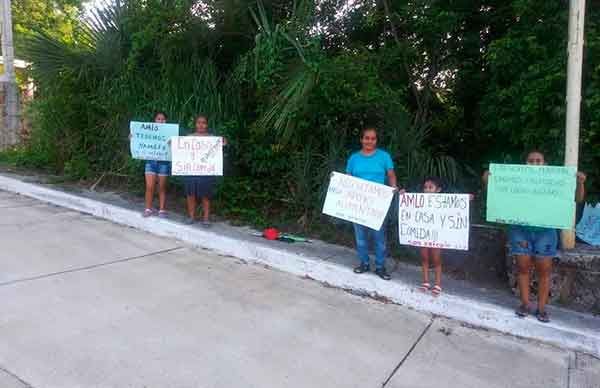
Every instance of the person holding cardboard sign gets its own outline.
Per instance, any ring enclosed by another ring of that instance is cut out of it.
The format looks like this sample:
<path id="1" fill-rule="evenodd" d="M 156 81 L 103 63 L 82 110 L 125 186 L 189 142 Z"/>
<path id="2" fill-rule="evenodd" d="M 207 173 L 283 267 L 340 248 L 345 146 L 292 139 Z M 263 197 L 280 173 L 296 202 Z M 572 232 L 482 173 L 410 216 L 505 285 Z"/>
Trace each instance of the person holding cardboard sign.
<path id="1" fill-rule="evenodd" d="M 439 296 L 442 290 L 441 285 L 442 265 L 441 252 L 441 248 L 423 247 L 419 249 L 422 262 L 422 268 L 423 282 L 419 288 L 420 291 L 425 292 L 431 291 L 434 296 Z M 427 177 L 423 183 L 423 193 L 440 193 L 442 190 L 442 183 L 440 179 L 436 177 Z M 435 278 L 435 282 L 433 288 L 429 282 L 429 269 L 430 259 L 433 263 Z"/>
<path id="2" fill-rule="evenodd" d="M 518 286 L 520 294 L 521 304 L 516 311 L 516 315 L 523 318 L 530 314 L 529 298 L 530 286 L 529 271 L 534 263 L 538 276 L 538 307 L 535 315 L 540 322 L 549 322 L 550 318 L 545 308 L 549 297 L 550 285 L 550 278 L 552 271 L 552 259 L 556 256 L 558 248 L 558 233 L 556 229 L 536 226 L 518 225 L 512 224 L 509 228 L 508 235 L 510 247 L 510 254 L 516 256 L 518 271 Z M 526 156 L 526 165 L 542 166 L 546 164 L 544 154 L 537 150 L 532 150 Z M 584 195 L 585 174 L 578 172 L 577 177 L 577 182 L 575 198 L 578 202 Z M 485 171 L 482 178 L 484 188 L 488 187 L 490 172 Z"/>
<path id="3" fill-rule="evenodd" d="M 158 176 L 159 194 L 159 205 L 158 216 L 164 218 L 167 216 L 166 205 L 167 180 L 171 170 L 171 163 L 167 161 L 151 160 L 147 160 L 145 163 L 145 209 L 143 213 L 144 218 L 156 214 L 156 212 L 153 207 L 154 194 L 157 178 Z M 164 112 L 159 111 L 154 114 L 154 122 L 162 124 L 166 123 L 167 117 Z"/>
<path id="4" fill-rule="evenodd" d="M 442 293 L 441 281 L 442 275 L 442 249 L 453 249 L 468 250 L 470 223 L 469 216 L 470 202 L 473 198 L 472 194 L 443 193 L 444 186 L 443 180 L 435 176 L 429 176 L 423 180 L 421 193 L 405 193 L 402 189 L 400 193 L 399 206 L 399 229 L 400 243 L 419 247 L 422 266 L 422 282 L 418 288 L 419 291 L 432 294 L 437 297 Z M 429 275 L 430 263 L 434 270 L 435 276 L 433 287 L 431 284 Z"/>
<path id="5" fill-rule="evenodd" d="M 189 224 L 195 223 L 195 216 L 197 204 L 197 199 L 200 198 L 202 202 L 203 215 L 202 216 L 202 225 L 207 227 L 210 226 L 210 218 L 211 202 L 217 181 L 217 177 L 213 175 L 189 175 L 184 177 L 184 185 L 186 197 L 188 216 L 185 222 Z M 211 136 L 208 127 L 208 121 L 206 116 L 202 115 L 198 115 L 195 120 L 195 131 L 189 136 Z M 223 137 L 223 145 L 226 145 L 226 139 Z"/>
<path id="6" fill-rule="evenodd" d="M 377 148 L 377 130 L 372 127 L 367 127 L 361 133 L 361 150 L 353 154 L 347 162 L 346 173 L 350 175 L 376 183 L 387 184 L 397 190 L 397 179 L 395 174 L 393 162 L 389 153 Z M 376 268 L 375 273 L 384 280 L 390 280 L 391 277 L 386 270 L 385 265 L 386 248 L 385 233 L 385 222 L 379 230 L 374 230 L 362 225 L 354 223 L 355 238 L 359 258 L 361 263 L 354 270 L 355 273 L 364 273 L 370 271 L 370 261 L 368 251 L 369 239 L 370 235 L 374 239 L 376 259 Z"/>

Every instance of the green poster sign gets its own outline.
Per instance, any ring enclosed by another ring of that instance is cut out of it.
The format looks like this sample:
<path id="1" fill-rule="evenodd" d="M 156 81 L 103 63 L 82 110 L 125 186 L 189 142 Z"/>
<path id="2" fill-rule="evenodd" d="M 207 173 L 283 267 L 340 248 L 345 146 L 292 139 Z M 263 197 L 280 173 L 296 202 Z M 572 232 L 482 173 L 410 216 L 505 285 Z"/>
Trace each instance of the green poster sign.
<path id="1" fill-rule="evenodd" d="M 561 229 L 572 229 L 574 224 L 575 210 L 576 169 L 571 167 L 497 164 L 491 164 L 488 185 L 487 208 L 487 221 L 509 224 L 525 225 Z"/>

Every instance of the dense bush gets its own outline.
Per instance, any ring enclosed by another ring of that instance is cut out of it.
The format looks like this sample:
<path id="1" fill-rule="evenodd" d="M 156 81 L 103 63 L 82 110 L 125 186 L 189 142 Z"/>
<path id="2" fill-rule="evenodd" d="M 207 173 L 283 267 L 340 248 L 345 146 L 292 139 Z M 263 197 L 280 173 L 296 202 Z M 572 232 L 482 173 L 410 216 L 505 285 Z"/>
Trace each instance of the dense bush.
<path id="1" fill-rule="evenodd" d="M 219 193 L 224 213 L 264 223 L 271 207 L 307 225 L 318 215 L 329 172 L 342 169 L 349 154 L 358 148 L 358 132 L 369 123 L 381 129 L 380 144 L 392 153 L 400 181 L 412 187 L 425 175 L 434 174 L 444 177 L 458 189 L 476 191 L 479 175 L 489 160 L 517 160 L 529 147 L 544 147 L 552 161 L 560 164 L 564 145 L 567 4 L 563 1 L 417 1 L 404 4 L 386 0 L 349 2 L 342 0 L 302 1 L 227 2 L 183 0 L 120 0 L 120 5 L 98 10 L 94 16 L 74 27 L 70 39 L 58 38 L 44 28 L 29 37 L 22 51 L 33 64 L 32 73 L 38 84 L 38 95 L 30 109 L 33 127 L 30 141 L 13 161 L 79 178 L 94 178 L 106 172 L 141 178 L 141 164 L 129 158 L 127 137 L 129 120 L 150 120 L 155 110 L 165 110 L 171 121 L 189 129 L 195 113 L 208 113 L 211 127 L 229 138 L 227 174 Z M 598 190 L 600 157 L 600 13 L 594 7 L 588 11 L 582 123 L 581 169 L 590 172 L 590 186 Z"/>

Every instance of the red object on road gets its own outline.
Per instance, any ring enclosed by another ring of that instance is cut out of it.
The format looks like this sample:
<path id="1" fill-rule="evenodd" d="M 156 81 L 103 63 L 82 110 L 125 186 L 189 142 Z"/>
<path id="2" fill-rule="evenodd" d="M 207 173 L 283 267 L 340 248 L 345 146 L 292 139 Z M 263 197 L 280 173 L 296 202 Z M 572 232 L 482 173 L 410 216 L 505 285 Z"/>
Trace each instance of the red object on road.
<path id="1" fill-rule="evenodd" d="M 277 240 L 279 237 L 279 231 L 275 228 L 268 228 L 263 231 L 263 237 L 269 240 Z"/>

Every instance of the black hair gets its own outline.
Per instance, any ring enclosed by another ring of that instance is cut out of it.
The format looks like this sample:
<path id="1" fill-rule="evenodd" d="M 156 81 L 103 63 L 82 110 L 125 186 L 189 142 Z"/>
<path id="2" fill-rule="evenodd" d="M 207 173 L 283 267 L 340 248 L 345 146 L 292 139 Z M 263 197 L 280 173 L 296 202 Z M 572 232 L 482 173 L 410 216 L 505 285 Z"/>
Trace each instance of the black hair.
<path id="1" fill-rule="evenodd" d="M 204 114 L 197 114 L 194 119 L 194 125 L 198 119 L 203 118 L 208 122 L 208 116 Z"/>
<path id="2" fill-rule="evenodd" d="M 360 137 L 361 139 L 363 138 L 365 133 L 369 131 L 374 131 L 376 135 L 377 138 L 379 138 L 379 136 L 378 131 L 376 127 L 371 125 L 368 125 L 363 128 L 360 133 Z"/>
<path id="3" fill-rule="evenodd" d="M 163 115 L 165 118 L 165 120 L 168 119 L 168 118 L 167 114 L 163 111 L 156 111 L 154 114 L 153 119 L 156 120 L 156 117 L 159 115 Z"/>
<path id="4" fill-rule="evenodd" d="M 442 179 L 438 177 L 434 176 L 428 176 L 423 180 L 422 187 L 428 181 L 432 182 L 432 183 L 442 191 L 444 190 L 444 185 Z"/>
<path id="5" fill-rule="evenodd" d="M 526 160 L 529 155 L 533 153 L 537 153 L 541 154 L 545 161 L 545 153 L 539 148 L 533 148 L 525 153 L 524 156 L 523 160 Z"/>

